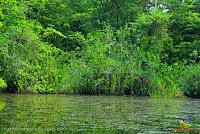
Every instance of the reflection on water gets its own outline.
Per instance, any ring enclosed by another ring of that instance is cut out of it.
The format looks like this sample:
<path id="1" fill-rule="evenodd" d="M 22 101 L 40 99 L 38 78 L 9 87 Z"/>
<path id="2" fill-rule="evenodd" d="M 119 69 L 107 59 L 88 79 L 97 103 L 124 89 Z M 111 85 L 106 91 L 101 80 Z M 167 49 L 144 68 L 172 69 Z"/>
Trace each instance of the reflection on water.
<path id="1" fill-rule="evenodd" d="M 200 100 L 184 99 L 165 99 L 145 98 L 106 96 L 78 96 L 56 95 L 16 95 L 0 94 L 0 101 L 6 103 L 5 109 L 0 110 L 0 133 L 16 134 L 27 133 L 41 133 L 39 134 L 48 133 L 93 133 L 125 133 L 129 134 L 136 133 L 152 134 L 157 133 L 172 133 L 174 128 L 178 128 L 178 122 L 176 118 L 181 116 L 188 117 L 193 117 L 193 119 L 190 123 L 193 128 L 200 128 Z"/>

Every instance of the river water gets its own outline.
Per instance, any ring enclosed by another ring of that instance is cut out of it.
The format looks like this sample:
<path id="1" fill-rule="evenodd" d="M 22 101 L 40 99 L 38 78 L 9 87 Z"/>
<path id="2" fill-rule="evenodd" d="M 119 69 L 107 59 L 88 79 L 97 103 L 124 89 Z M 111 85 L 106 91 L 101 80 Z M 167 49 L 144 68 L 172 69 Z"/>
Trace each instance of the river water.
<path id="1" fill-rule="evenodd" d="M 58 95 L 14 94 L 0 94 L 0 133 L 11 134 L 29 134 L 33 133 L 37 134 L 56 133 L 71 134 L 75 133 L 94 134 L 104 133 L 131 134 L 137 133 L 142 134 L 149 134 L 164 133 L 168 134 L 173 133 L 174 129 L 179 127 L 177 117 L 193 117 L 192 121 L 187 122 L 192 125 L 192 128 L 199 129 L 200 127 L 200 100 L 190 99 L 173 99 L 134 97 L 128 96 L 130 97 L 108 96 L 80 96 Z"/>

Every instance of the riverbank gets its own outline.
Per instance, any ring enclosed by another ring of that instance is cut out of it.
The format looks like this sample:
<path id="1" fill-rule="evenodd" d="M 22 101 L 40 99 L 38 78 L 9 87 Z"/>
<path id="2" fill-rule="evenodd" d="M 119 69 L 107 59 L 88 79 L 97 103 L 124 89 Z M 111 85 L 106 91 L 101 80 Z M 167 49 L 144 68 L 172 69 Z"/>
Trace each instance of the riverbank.
<path id="1" fill-rule="evenodd" d="M 171 96 L 173 95 L 165 95 L 162 93 L 154 93 L 150 96 L 151 95 L 147 96 L 143 96 L 131 95 L 127 95 L 123 94 L 125 95 L 108 94 L 68 94 L 64 92 L 34 92 L 30 91 L 18 92 L 9 92 L 0 90 L 0 94 L 9 94 L 13 95 L 11 94 L 16 95 L 14 94 L 19 95 L 67 95 L 82 96 L 112 96 L 127 97 L 140 97 L 155 98 L 190 98 L 184 95 L 180 92 L 175 95 Z"/>

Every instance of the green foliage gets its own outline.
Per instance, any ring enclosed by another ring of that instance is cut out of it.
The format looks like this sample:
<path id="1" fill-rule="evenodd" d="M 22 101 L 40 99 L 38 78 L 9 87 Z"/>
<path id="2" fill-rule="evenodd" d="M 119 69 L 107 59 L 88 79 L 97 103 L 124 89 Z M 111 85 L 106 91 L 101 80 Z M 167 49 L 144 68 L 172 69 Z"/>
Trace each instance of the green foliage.
<path id="1" fill-rule="evenodd" d="M 196 98 L 200 98 L 200 75 L 195 75 L 197 76 L 192 76 L 188 79 L 186 84 L 184 88 L 184 94 L 187 96 Z"/>
<path id="2" fill-rule="evenodd" d="M 14 92 L 64 93 L 71 94 L 94 94 L 135 95 L 173 97 L 182 97 L 182 92 L 189 96 L 194 97 L 194 93 L 199 90 L 198 83 L 199 79 L 198 74 L 194 74 L 199 65 L 200 35 L 199 31 L 200 27 L 199 2 L 195 0 L 176 1 L 172 0 L 157 1 L 139 0 L 104 0 L 100 1 L 88 0 L 26 0 L 22 1 L 12 0 L 0 1 L 0 76 L 7 82 L 7 91 Z M 6 87 L 4 81 L 0 79 L 2 87 Z M 188 69 L 192 72 L 189 77 L 186 73 Z M 198 82 L 192 83 L 193 79 Z"/>
<path id="3" fill-rule="evenodd" d="M 198 98 L 200 98 L 200 73 L 199 69 L 200 71 L 200 66 L 198 65 L 194 66 L 191 66 L 186 69 L 183 73 L 184 77 L 183 82 L 185 84 L 182 84 L 182 89 L 185 95 L 189 97 Z"/>
<path id="4" fill-rule="evenodd" d="M 62 51 L 57 49 L 58 48 L 53 47 L 46 43 L 41 42 L 39 38 L 40 38 L 39 34 L 42 28 L 41 26 L 34 21 L 29 20 L 29 21 L 25 19 L 25 13 L 21 10 L 18 9 L 17 3 L 7 2 L 8 5 L 10 4 L 10 6 L 5 8 L 5 10 L 10 10 L 9 14 L 13 12 L 13 16 L 5 14 L 4 17 L 3 26 L 0 30 L 2 36 L 0 38 L 1 43 L 0 50 L 1 48 L 0 59 L 0 64 L 2 68 L 1 73 L 3 77 L 7 81 L 8 87 L 9 92 L 16 92 L 14 91 L 22 92 L 26 90 L 33 92 L 51 92 L 52 88 L 58 84 L 58 74 L 57 76 L 58 71 L 57 67 L 59 66 L 57 59 L 61 55 Z M 4 6 L 7 6 L 5 3 L 0 3 Z M 23 8 L 23 3 L 20 5 L 22 10 Z M 12 11 L 15 10 L 15 12 Z"/>
<path id="5" fill-rule="evenodd" d="M 188 62 L 186 63 L 194 62 L 198 63 L 199 59 L 198 58 L 199 54 L 198 51 L 200 50 L 199 46 L 200 32 L 199 34 L 200 22 L 200 14 L 194 10 L 192 9 L 196 6 L 198 5 L 194 3 L 198 1 L 199 0 L 196 0 L 193 2 L 189 0 L 188 0 L 183 4 L 179 4 L 180 8 L 177 8 L 171 11 L 171 16 L 170 18 L 171 22 L 169 28 L 169 33 L 172 38 L 174 42 L 173 44 L 174 48 L 169 51 L 169 53 L 171 56 L 172 57 L 171 62 L 176 62 L 181 61 Z"/>
<path id="6" fill-rule="evenodd" d="M 0 79 L 0 89 L 3 89 L 7 87 L 7 85 L 5 81 L 1 78 Z"/>

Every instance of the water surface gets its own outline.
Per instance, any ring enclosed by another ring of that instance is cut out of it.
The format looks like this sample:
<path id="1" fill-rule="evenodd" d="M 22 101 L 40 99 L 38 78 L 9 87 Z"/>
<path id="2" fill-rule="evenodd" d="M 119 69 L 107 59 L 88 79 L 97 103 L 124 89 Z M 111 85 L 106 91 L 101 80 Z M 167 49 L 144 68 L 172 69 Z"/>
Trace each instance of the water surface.
<path id="1" fill-rule="evenodd" d="M 168 134 L 173 132 L 174 128 L 178 128 L 178 124 L 177 117 L 191 117 L 194 119 L 189 122 L 193 128 L 200 128 L 200 100 L 190 99 L 167 99 L 135 97 L 102 96 L 79 96 L 57 95 L 43 95 L 13 94 L 0 94 L 0 103 L 5 106 L 0 111 L 0 133 L 10 134 L 33 133 L 39 134 L 52 133 L 61 133 L 65 134 L 80 133 L 93 134 L 98 133 L 122 133 L 131 134 L 135 133 L 144 134 L 149 134 L 164 133 Z"/>

